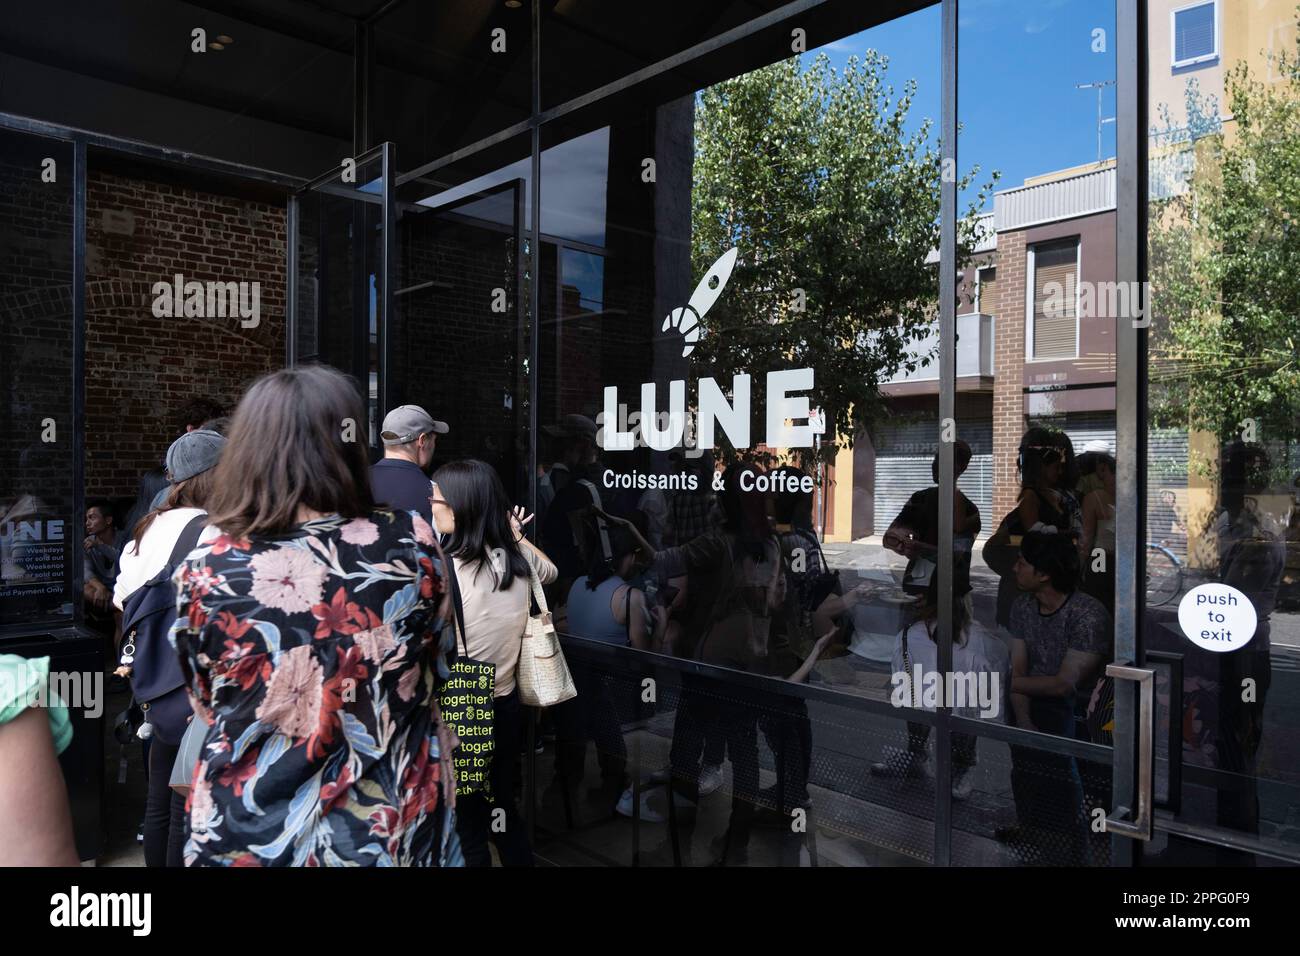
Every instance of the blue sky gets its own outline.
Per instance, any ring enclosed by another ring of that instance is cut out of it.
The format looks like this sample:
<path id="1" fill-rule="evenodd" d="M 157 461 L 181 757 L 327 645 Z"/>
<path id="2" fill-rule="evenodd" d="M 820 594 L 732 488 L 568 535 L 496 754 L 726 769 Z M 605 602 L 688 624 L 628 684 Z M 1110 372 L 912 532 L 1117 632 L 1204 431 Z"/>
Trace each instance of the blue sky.
<path id="1" fill-rule="evenodd" d="M 1097 160 L 1097 102 L 1095 90 L 1076 90 L 1074 84 L 1114 79 L 1114 0 L 959 0 L 959 120 L 965 125 L 958 142 L 958 164 L 963 173 L 978 162 L 982 184 L 994 168 L 1003 172 L 997 189 L 1018 186 L 1028 177 Z M 804 61 L 824 50 L 837 68 L 873 47 L 890 58 L 887 78 L 897 92 L 909 78 L 919 85 L 909 116 L 909 127 L 916 130 L 927 116 L 935 120 L 931 134 L 937 141 L 940 112 L 940 7 L 936 5 L 809 52 Z M 605 182 L 609 131 L 605 127 L 543 151 L 543 224 L 547 232 L 601 245 L 605 238 L 605 190 L 594 186 Z M 511 178 L 531 178 L 527 158 L 439 194 L 425 203 L 440 205 Z M 469 205 L 461 211 L 496 221 L 510 222 L 511 209 L 505 197 Z M 1102 158 L 1114 156 L 1114 123 L 1103 126 Z M 1103 90 L 1103 117 L 1114 116 L 1114 87 Z M 1105 30 L 1105 52 L 1092 52 L 1094 29 Z M 969 190 L 958 207 L 962 211 L 975 194 Z"/>
<path id="2" fill-rule="evenodd" d="M 1003 172 L 997 189 L 1020 185 L 1026 177 L 1097 160 L 1097 91 L 1075 89 L 1075 84 L 1115 79 L 1114 3 L 1109 0 L 960 0 L 958 120 L 965 126 L 958 140 L 958 166 L 964 172 L 978 162 L 983 182 L 992 168 Z M 837 67 L 872 47 L 889 57 L 888 79 L 897 91 L 910 78 L 919 84 L 908 123 L 914 130 L 926 116 L 933 118 L 936 138 L 940 114 L 940 11 L 938 5 L 822 47 Z M 1114 123 L 1103 125 L 1102 158 L 1115 156 Z M 1115 116 L 1114 86 L 1103 90 L 1103 117 Z M 1095 29 L 1104 30 L 1105 52 L 1093 52 Z"/>

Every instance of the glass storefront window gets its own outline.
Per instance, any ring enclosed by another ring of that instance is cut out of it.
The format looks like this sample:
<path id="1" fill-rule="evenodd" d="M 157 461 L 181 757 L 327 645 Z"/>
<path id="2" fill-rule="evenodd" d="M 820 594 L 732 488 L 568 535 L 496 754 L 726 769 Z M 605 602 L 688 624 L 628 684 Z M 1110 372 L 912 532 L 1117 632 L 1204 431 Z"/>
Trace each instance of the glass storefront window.
<path id="1" fill-rule="evenodd" d="M 531 258 L 529 236 L 532 174 L 529 137 L 517 137 L 496 148 L 431 171 L 404 183 L 399 190 L 399 271 L 395 278 L 396 314 L 392 328 L 390 404 L 419 404 L 451 428 L 448 434 L 439 436 L 433 467 L 458 458 L 478 458 L 494 465 L 513 500 L 523 503 L 530 501 L 530 306 Z"/>
<path id="2" fill-rule="evenodd" d="M 1295 103 L 1300 102 L 1296 10 L 1289 3 L 1263 3 L 1219 11 L 1216 32 L 1214 3 L 1182 12 L 1172 41 L 1155 26 L 1178 4 L 1151 3 L 1148 244 L 1150 289 L 1141 321 L 1149 322 L 1146 530 L 1148 601 L 1141 628 L 1149 661 L 1158 668 L 1158 775 L 1163 805 L 1184 825 L 1293 850 L 1300 777 L 1295 773 L 1294 678 L 1300 659 L 1300 394 L 1295 368 L 1300 302 L 1296 252 L 1300 212 L 1294 192 L 1276 185 L 1294 181 L 1300 147 Z M 1160 834 L 1146 852 L 1149 859 L 1177 863 L 1237 863 L 1242 856 L 1208 842 Z M 1216 56 L 1194 55 L 1212 41 Z"/>
<path id="3" fill-rule="evenodd" d="M 1103 865 L 1110 860 L 1110 839 L 1094 822 L 1111 807 L 1111 755 L 1101 699 L 1110 686 L 1104 669 L 1114 658 L 1116 395 L 1115 317 L 1101 293 L 1116 283 L 1115 139 L 1109 122 L 1115 107 L 1115 4 L 1015 2 L 960 18 L 958 32 L 959 159 L 997 183 L 968 224 L 975 231 L 973 255 L 960 265 L 956 368 L 957 435 L 968 444 L 955 448 L 957 480 L 953 657 L 955 672 L 978 658 L 981 645 L 996 656 L 1007 684 L 999 721 L 1023 733 L 1010 745 L 982 737 L 975 743 L 971 795 L 954 808 L 954 861 L 964 841 L 986 846 L 1001 864 Z M 999 51 L 1012 43 L 1017 56 L 991 69 Z M 963 763 L 954 733 L 954 779 Z M 981 815 L 966 812 L 970 802 L 982 807 Z"/>
<path id="4" fill-rule="evenodd" d="M 0 417 L 0 456 L 6 464 L 0 471 L 0 627 L 70 624 L 84 583 L 74 579 L 74 544 L 86 535 L 84 515 L 75 514 L 73 384 L 73 154 L 72 145 L 6 131 L 0 133 L 0 188 L 6 209 L 0 246 L 0 374 L 7 413 Z"/>

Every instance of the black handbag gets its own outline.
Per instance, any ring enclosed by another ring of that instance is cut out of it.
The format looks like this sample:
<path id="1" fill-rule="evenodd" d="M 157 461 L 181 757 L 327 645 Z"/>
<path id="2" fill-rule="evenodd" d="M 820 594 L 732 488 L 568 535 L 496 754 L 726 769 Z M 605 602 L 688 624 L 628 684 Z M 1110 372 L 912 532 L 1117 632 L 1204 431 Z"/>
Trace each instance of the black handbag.
<path id="1" fill-rule="evenodd" d="M 1000 577 L 1005 577 L 1011 574 L 1020 552 L 1020 545 L 1024 530 L 1018 503 L 1002 520 L 994 534 L 983 544 L 982 555 L 986 565 Z"/>
<path id="2" fill-rule="evenodd" d="M 462 797 L 477 793 L 490 794 L 489 779 L 494 747 L 494 708 L 495 664 L 469 659 L 462 601 L 453 561 L 449 556 L 447 576 L 451 584 L 457 634 L 460 639 L 460 650 L 448 665 L 449 675 L 439 691 L 439 706 L 444 721 L 460 741 L 453 757 L 457 794 Z"/>

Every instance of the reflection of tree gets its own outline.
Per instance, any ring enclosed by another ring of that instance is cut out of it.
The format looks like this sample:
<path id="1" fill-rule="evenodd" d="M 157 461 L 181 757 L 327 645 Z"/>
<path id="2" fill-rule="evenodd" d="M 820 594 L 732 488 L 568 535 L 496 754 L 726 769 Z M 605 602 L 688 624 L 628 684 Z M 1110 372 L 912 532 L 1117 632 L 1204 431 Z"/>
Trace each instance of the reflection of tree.
<path id="1" fill-rule="evenodd" d="M 1155 316 L 1151 334 L 1151 409 L 1157 425 L 1179 425 L 1214 434 L 1221 442 L 1240 436 L 1251 419 L 1259 441 L 1293 435 L 1300 407 L 1300 197 L 1300 60 L 1284 54 L 1278 64 L 1283 80 L 1270 86 L 1253 78 L 1243 62 L 1226 77 L 1228 110 L 1235 121 L 1235 131 L 1207 125 L 1195 145 L 1196 168 L 1180 194 L 1153 202 L 1150 218 L 1150 275 Z M 1207 115 L 1195 90 L 1189 90 L 1189 116 Z"/>
<path id="2" fill-rule="evenodd" d="M 704 335 L 693 356 L 698 374 L 714 376 L 725 387 L 738 372 L 752 373 L 755 408 L 765 407 L 764 373 L 771 369 L 811 367 L 817 378 L 809 402 L 826 410 L 825 458 L 882 415 L 884 399 L 877 387 L 903 369 L 916 370 L 906 345 L 919 339 L 937 312 L 938 278 L 925 256 L 939 244 L 941 156 L 929 137 L 930 119 L 909 133 L 905 127 L 917 84 L 909 80 L 898 97 L 886 82 L 887 58 L 872 49 L 837 72 L 822 54 L 805 71 L 796 57 L 708 88 L 700 95 L 696 110 L 692 253 L 697 277 L 731 246 L 739 246 L 740 256 L 722 299 L 709 314 Z M 994 173 L 959 226 L 959 260 L 965 263 L 975 242 L 974 219 L 997 178 Z M 960 190 L 973 181 L 978 167 L 957 181 Z"/>

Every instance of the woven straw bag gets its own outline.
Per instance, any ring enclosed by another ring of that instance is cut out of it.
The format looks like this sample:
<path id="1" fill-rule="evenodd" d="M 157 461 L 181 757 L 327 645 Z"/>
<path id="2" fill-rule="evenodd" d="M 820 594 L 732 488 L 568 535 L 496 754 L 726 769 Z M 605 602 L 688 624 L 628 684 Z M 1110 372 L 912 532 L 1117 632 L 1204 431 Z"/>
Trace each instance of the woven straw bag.
<path id="1" fill-rule="evenodd" d="M 528 706 L 549 707 L 575 697 L 577 692 L 565 660 L 541 584 L 530 562 L 529 580 L 533 596 L 539 609 L 539 614 L 529 616 L 522 637 L 522 644 L 516 677 L 521 702 Z"/>

